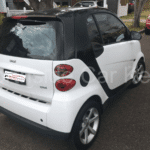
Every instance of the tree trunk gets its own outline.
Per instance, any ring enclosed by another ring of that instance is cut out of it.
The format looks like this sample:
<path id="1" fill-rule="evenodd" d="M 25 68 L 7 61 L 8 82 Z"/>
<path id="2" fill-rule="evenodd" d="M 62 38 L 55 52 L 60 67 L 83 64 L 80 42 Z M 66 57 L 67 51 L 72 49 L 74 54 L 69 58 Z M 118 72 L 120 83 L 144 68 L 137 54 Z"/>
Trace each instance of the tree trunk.
<path id="1" fill-rule="evenodd" d="M 49 9 L 53 8 L 53 0 L 41 0 L 39 3 L 39 0 L 29 0 L 30 4 L 30 6 L 35 10 L 33 11 L 42 10 Z"/>
<path id="2" fill-rule="evenodd" d="M 136 0 L 135 0 L 134 7 L 134 22 L 133 26 L 136 27 L 140 27 L 140 19 L 141 13 L 143 9 L 144 5 L 148 0 L 138 0 L 140 1 Z M 139 2 L 139 3 L 137 7 L 137 2 Z"/>
<path id="3" fill-rule="evenodd" d="M 30 4 L 30 5 L 33 9 L 35 11 L 39 10 L 39 3 L 41 3 L 37 0 L 29 0 Z"/>
<path id="4" fill-rule="evenodd" d="M 138 27 L 139 26 L 137 12 L 138 11 L 137 4 L 137 0 L 135 0 L 134 7 L 134 27 Z"/>
<path id="5" fill-rule="evenodd" d="M 46 3 L 46 9 L 51 8 L 53 8 L 53 0 L 46 0 L 45 5 Z"/>

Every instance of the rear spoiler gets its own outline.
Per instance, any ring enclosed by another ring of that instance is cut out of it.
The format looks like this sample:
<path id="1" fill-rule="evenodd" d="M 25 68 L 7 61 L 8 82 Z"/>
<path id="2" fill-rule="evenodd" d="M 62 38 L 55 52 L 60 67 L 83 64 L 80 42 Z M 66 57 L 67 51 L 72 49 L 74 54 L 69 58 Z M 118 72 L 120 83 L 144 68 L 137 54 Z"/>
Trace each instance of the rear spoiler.
<path id="1" fill-rule="evenodd" d="M 20 22 L 25 25 L 31 24 L 30 25 L 32 24 L 34 25 L 38 24 L 41 25 L 39 24 L 43 24 L 47 23 L 44 21 L 48 21 L 52 20 L 57 21 L 61 21 L 61 19 L 56 16 L 52 15 L 54 16 L 50 15 L 14 15 L 16 16 L 6 17 L 2 19 L 3 23 L 6 22 L 10 22 L 12 23 L 13 19 L 16 23 L 16 21 L 18 22 Z M 0 27 L 1 27 L 4 25 L 2 24 Z"/>
<path id="2" fill-rule="evenodd" d="M 55 21 L 61 21 L 61 19 L 59 17 L 50 15 L 16 15 L 14 16 L 3 18 L 3 22 L 5 22 L 10 21 L 10 22 L 14 20 L 15 21 L 19 21 L 20 23 L 20 21 L 25 23 L 25 19 L 27 23 L 31 22 L 29 23 L 33 22 L 31 23 L 35 22 L 39 22 L 40 24 L 40 21 L 45 21 L 43 22 L 52 20 Z"/>
<path id="3" fill-rule="evenodd" d="M 13 19 L 24 19 L 29 18 L 27 19 L 36 18 L 56 18 L 58 16 L 50 15 L 18 15 L 10 17 Z"/>
<path id="4" fill-rule="evenodd" d="M 16 20 L 21 23 L 25 25 L 35 25 L 46 24 L 45 20 L 46 21 L 53 20 L 59 20 L 60 22 L 60 19 L 58 18 L 55 17 L 57 16 L 53 16 L 49 15 L 50 16 L 46 15 L 18 15 L 10 17 L 10 19 Z"/>

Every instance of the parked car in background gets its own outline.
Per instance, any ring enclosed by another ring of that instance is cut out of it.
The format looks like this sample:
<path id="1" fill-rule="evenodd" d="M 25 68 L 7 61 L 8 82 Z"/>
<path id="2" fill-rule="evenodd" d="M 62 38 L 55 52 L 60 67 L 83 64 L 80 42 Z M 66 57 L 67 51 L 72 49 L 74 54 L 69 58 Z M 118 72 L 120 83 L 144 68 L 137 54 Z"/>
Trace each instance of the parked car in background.
<path id="1" fill-rule="evenodd" d="M 101 121 L 101 115 L 105 108 L 106 104 L 129 85 L 133 87 L 140 85 L 145 69 L 145 63 L 144 54 L 142 53 L 140 44 L 141 34 L 134 31 L 130 32 L 123 22 L 113 13 L 107 9 L 103 8 L 55 8 L 47 10 L 31 12 L 24 15 L 5 18 L 0 30 L 0 112 L 13 118 L 32 129 L 57 138 L 70 138 L 76 146 L 78 150 L 83 150 L 88 148 L 94 141 L 98 133 Z"/>
<path id="2" fill-rule="evenodd" d="M 134 0 L 130 0 L 128 6 L 128 13 L 130 13 L 134 11 Z"/>
<path id="3" fill-rule="evenodd" d="M 103 0 L 102 0 L 98 2 L 96 1 L 84 1 L 78 2 L 74 5 L 72 6 L 75 7 L 100 7 L 98 6 L 103 7 Z"/>
<path id="4" fill-rule="evenodd" d="M 145 34 L 149 34 L 150 32 L 150 15 L 149 15 L 146 21 Z"/>

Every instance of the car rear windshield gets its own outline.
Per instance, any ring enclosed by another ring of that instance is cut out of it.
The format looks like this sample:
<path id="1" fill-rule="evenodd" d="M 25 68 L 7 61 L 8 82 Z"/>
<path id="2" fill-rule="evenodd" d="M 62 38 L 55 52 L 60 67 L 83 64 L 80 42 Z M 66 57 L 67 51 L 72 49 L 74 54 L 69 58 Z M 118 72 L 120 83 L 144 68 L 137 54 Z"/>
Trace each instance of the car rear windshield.
<path id="1" fill-rule="evenodd" d="M 46 60 L 56 60 L 61 59 L 58 57 L 62 54 L 59 53 L 62 51 L 62 45 L 61 47 L 62 41 L 62 34 L 63 26 L 61 22 L 59 21 L 54 21 L 54 20 L 43 22 L 45 21 L 36 21 L 26 20 L 22 21 L 12 20 L 8 20 L 6 21 L 5 21 L 1 28 L 0 33 L 0 54 L 25 58 L 39 59 Z"/>

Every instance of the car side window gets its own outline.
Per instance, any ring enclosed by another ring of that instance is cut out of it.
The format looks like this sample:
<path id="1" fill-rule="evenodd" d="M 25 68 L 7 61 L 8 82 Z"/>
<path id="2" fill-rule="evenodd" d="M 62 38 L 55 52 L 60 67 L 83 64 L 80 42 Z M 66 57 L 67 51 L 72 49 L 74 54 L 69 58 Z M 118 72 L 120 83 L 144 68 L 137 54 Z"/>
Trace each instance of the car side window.
<path id="1" fill-rule="evenodd" d="M 103 45 L 102 40 L 97 27 L 95 22 L 92 16 L 91 14 L 87 19 L 87 28 L 89 37 L 92 47 L 93 50 L 96 58 L 97 57 L 100 55 L 102 46 L 101 47 L 102 43 Z"/>
<path id="2" fill-rule="evenodd" d="M 102 44 L 102 41 L 99 33 L 97 27 L 93 18 L 91 14 L 87 19 L 87 26 L 89 38 L 91 42 L 92 44 L 92 42 L 96 42 Z"/>
<path id="3" fill-rule="evenodd" d="M 104 44 L 110 44 L 126 40 L 127 34 L 127 30 L 125 26 L 118 20 L 120 19 L 118 19 L 114 16 L 110 14 L 106 13 L 98 13 L 100 14 L 95 14 L 95 17 L 99 27 L 100 31 L 102 35 Z"/>

